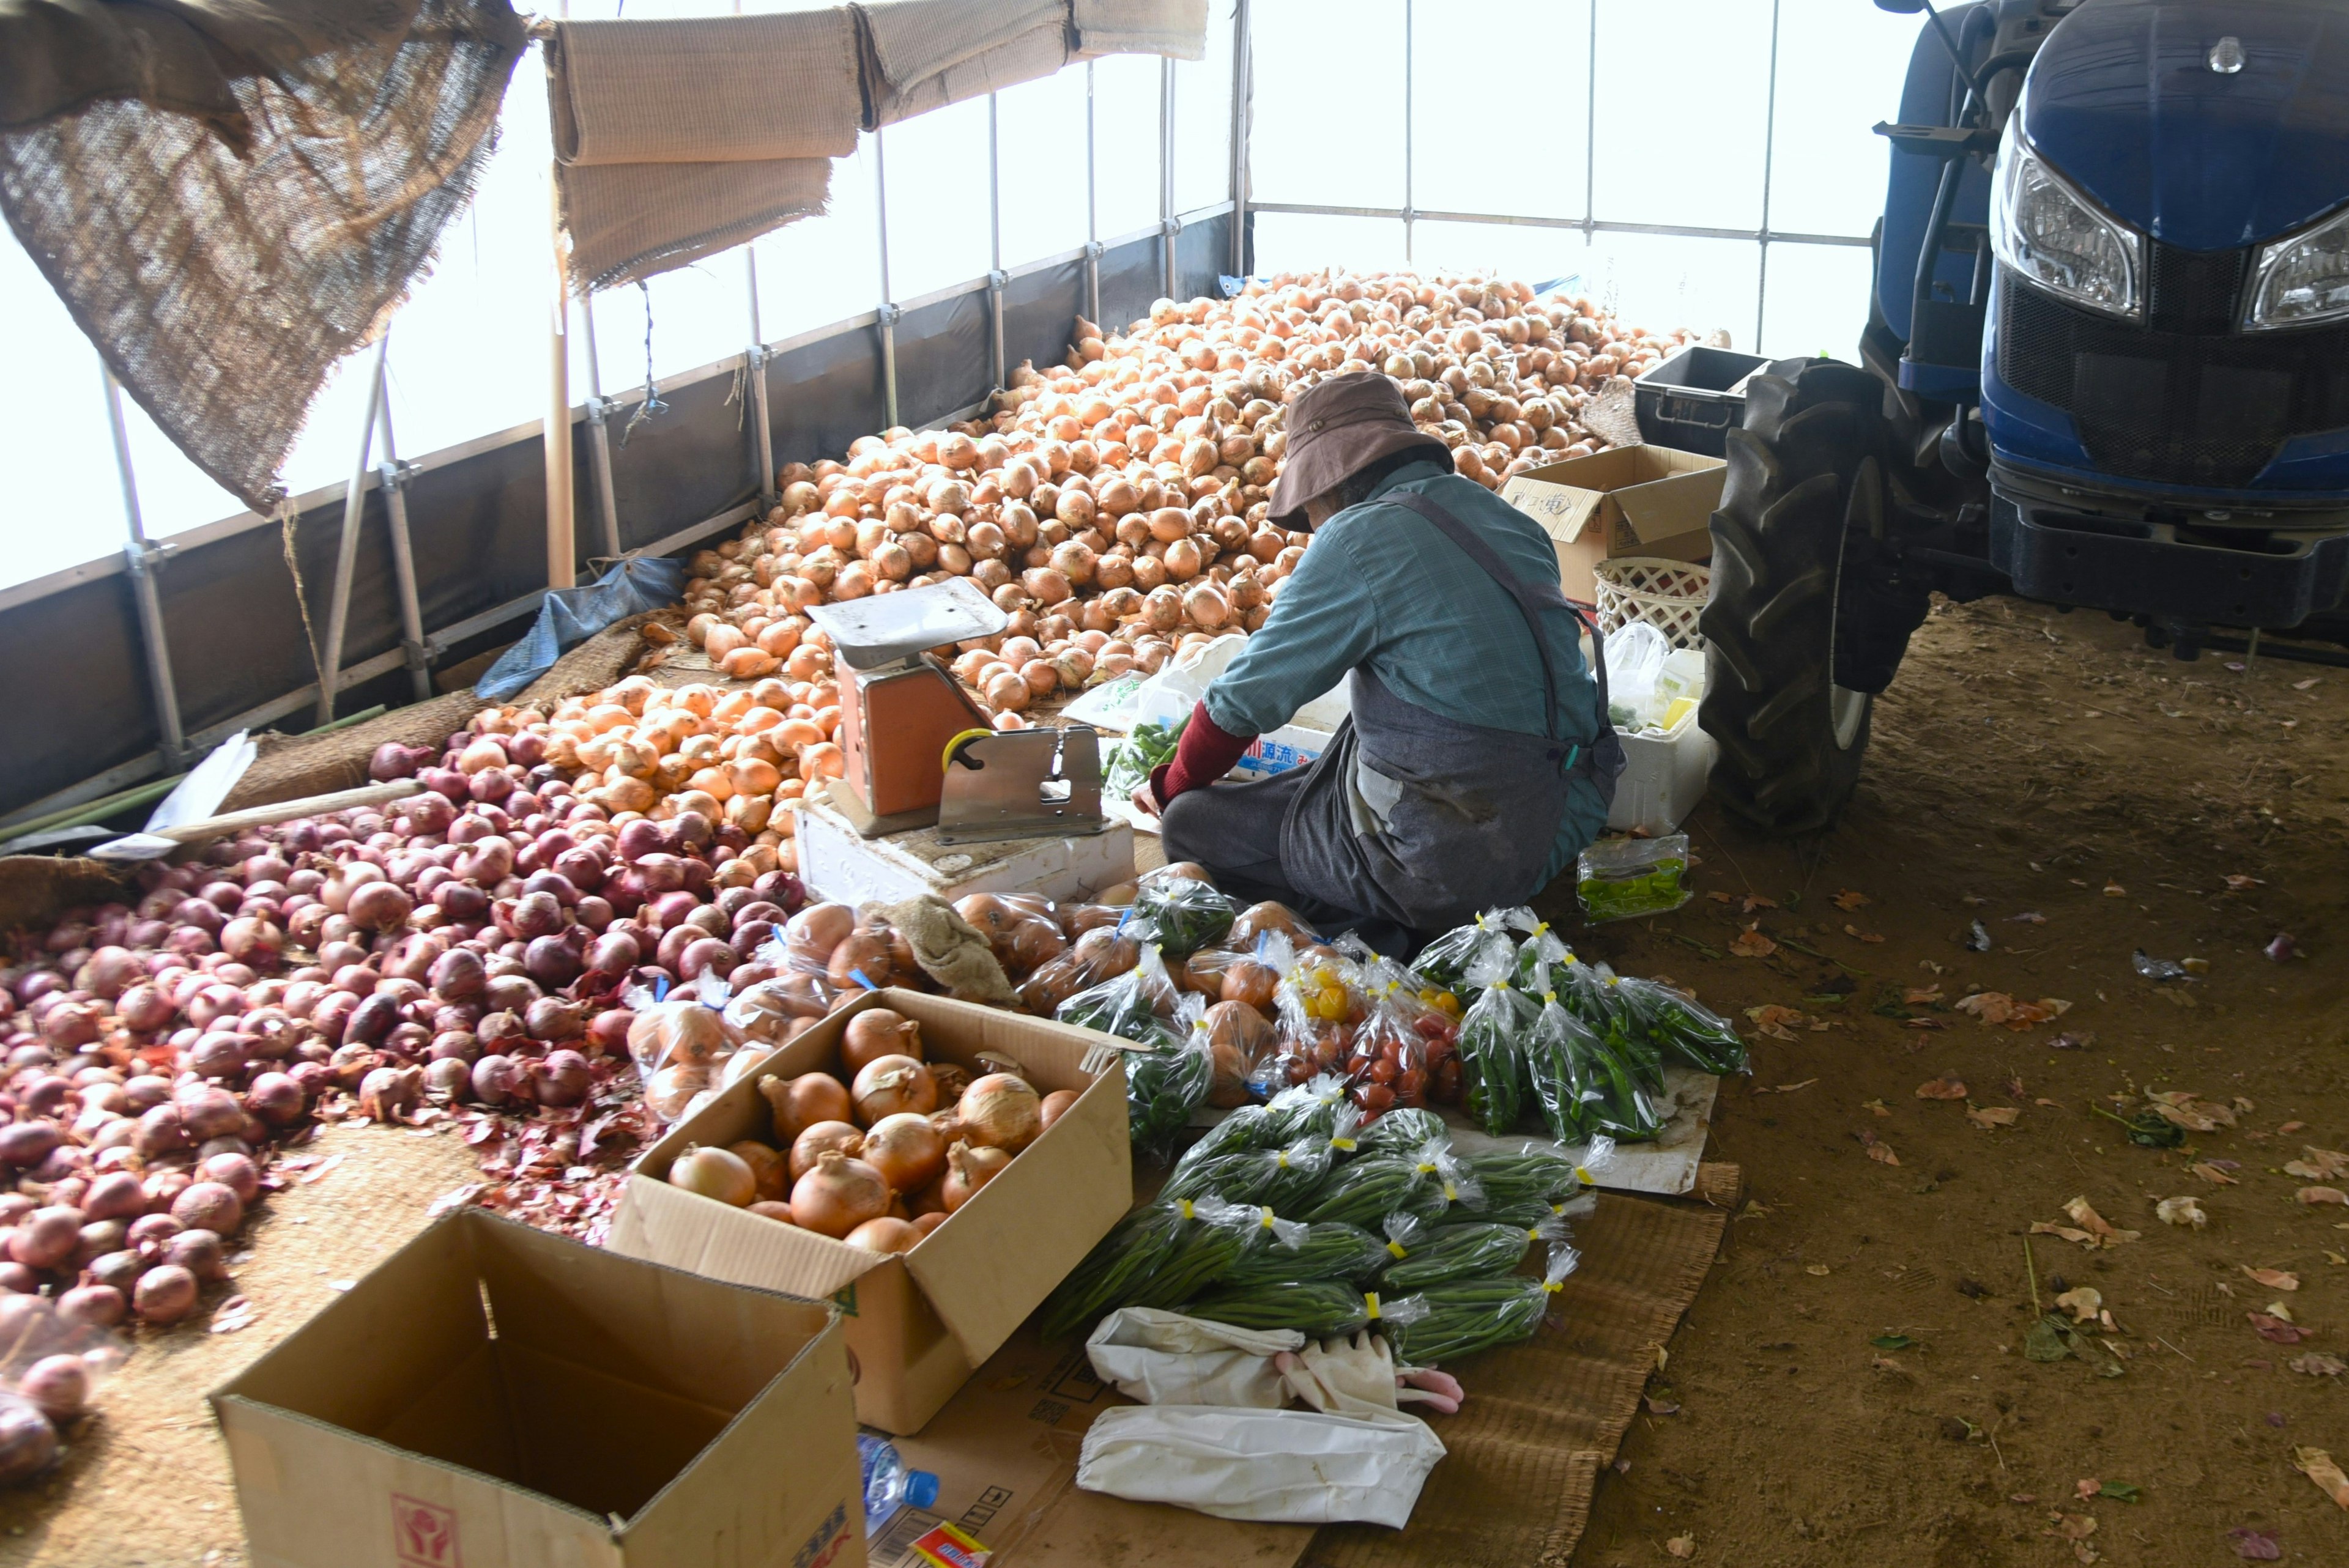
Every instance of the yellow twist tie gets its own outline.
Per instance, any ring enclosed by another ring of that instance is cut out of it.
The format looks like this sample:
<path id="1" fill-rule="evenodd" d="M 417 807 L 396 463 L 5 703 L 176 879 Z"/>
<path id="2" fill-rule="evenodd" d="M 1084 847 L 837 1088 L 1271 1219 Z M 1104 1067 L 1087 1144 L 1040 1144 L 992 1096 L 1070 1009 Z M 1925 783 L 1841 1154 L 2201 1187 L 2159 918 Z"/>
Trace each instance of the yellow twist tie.
<path id="1" fill-rule="evenodd" d="M 1545 1281 L 1543 1287 L 1546 1294 L 1554 1294 L 1562 1291 L 1562 1281 Z"/>
<path id="2" fill-rule="evenodd" d="M 1330 1141 L 1330 1149 L 1351 1152 L 1357 1149 L 1357 1142 L 1353 1138 L 1340 1137 L 1333 1137 Z"/>
<path id="3" fill-rule="evenodd" d="M 1557 996 L 1555 991 L 1546 991 L 1543 995 L 1543 999 L 1546 1006 L 1556 1004 Z"/>
<path id="4" fill-rule="evenodd" d="M 1372 1321 L 1379 1320 L 1381 1314 L 1379 1295 L 1374 1293 L 1366 1295 L 1365 1299 L 1369 1319 Z"/>
<path id="5" fill-rule="evenodd" d="M 1451 1181 L 1446 1180 L 1444 1184 L 1444 1191 L 1447 1202 L 1454 1202 L 1459 1201 L 1459 1194 L 1456 1188 Z"/>
<path id="6" fill-rule="evenodd" d="M 1277 1169 L 1284 1170 L 1290 1169 L 1285 1149 L 1277 1154 Z"/>
<path id="7" fill-rule="evenodd" d="M 1276 1217 L 1274 1211 L 1268 1206 L 1262 1206 L 1259 1211 L 1261 1229 L 1273 1230 Z"/>
<path id="8" fill-rule="evenodd" d="M 1387 1244 L 1388 1251 L 1399 1261 L 1406 1258 L 1408 1254 L 1407 1250 L 1397 1241 L 1391 1240 Z"/>
<path id="9" fill-rule="evenodd" d="M 1585 1167 L 1577 1164 L 1573 1172 L 1578 1181 L 1586 1186 L 1593 1186 L 1597 1184 L 1593 1176 Z"/>
<path id="10" fill-rule="evenodd" d="M 1194 1206 L 1192 1201 L 1186 1198 L 1179 1201 L 1181 1217 L 1186 1222 L 1195 1218 Z"/>

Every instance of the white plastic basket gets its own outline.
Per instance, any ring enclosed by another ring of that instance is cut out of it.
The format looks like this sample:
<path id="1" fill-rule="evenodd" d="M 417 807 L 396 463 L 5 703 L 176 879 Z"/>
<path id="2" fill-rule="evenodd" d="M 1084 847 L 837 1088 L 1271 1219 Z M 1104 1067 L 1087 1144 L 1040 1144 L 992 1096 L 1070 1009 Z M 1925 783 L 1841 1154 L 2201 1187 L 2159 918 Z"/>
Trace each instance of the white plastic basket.
<path id="1" fill-rule="evenodd" d="M 1657 558 L 1626 557 L 1603 560 L 1595 565 L 1596 606 L 1601 629 L 1611 634 L 1631 620 L 1644 621 L 1662 632 L 1674 648 L 1702 648 L 1706 645 L 1699 630 L 1699 616 L 1709 596 L 1710 571 L 1706 565 Z"/>

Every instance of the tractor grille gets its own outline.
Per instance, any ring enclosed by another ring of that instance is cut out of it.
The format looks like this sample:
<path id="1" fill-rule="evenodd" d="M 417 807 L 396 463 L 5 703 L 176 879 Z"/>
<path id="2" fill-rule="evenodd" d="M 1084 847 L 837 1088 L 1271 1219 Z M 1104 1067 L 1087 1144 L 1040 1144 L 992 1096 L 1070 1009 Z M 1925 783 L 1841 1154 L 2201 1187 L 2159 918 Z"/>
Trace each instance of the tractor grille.
<path id="1" fill-rule="evenodd" d="M 1998 374 L 2020 392 L 2070 413 L 2090 459 L 2115 477 L 2209 489 L 2246 489 L 2291 437 L 2349 428 L 2349 325 L 2249 335 L 2235 331 L 2247 253 L 2191 253 L 2156 243 L 2149 273 L 2148 325 L 2123 321 L 2069 304 L 2011 277 L 2005 278 L 1998 338 Z"/>

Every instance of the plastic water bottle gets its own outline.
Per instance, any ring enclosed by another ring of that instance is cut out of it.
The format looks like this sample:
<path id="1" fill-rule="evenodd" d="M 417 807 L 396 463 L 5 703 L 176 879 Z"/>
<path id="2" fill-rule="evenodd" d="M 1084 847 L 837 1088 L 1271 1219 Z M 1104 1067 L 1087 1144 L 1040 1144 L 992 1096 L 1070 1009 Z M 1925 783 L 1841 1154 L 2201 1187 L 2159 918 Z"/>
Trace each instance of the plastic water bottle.
<path id="1" fill-rule="evenodd" d="M 939 1494 L 939 1478 L 932 1472 L 906 1468 L 895 1446 L 884 1439 L 860 1433 L 857 1439 L 861 1456 L 868 1540 L 881 1532 L 903 1504 L 925 1511 L 934 1506 Z"/>

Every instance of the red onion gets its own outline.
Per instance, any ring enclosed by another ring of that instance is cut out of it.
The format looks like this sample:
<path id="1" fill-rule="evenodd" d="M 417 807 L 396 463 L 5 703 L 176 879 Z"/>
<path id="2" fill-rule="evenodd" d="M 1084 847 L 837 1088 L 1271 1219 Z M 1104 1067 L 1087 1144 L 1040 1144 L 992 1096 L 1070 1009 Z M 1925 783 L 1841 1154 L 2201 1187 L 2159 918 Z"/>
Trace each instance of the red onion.
<path id="1" fill-rule="evenodd" d="M 79 1242 L 84 1215 L 78 1209 L 55 1206 L 36 1210 L 16 1227 L 9 1238 L 8 1250 L 11 1259 L 34 1269 L 52 1269 L 61 1266 L 72 1256 Z"/>
<path id="2" fill-rule="evenodd" d="M 0 1228 L 13 1227 L 20 1223 L 39 1206 L 37 1201 L 27 1195 L 17 1192 L 0 1194 Z"/>
<path id="3" fill-rule="evenodd" d="M 22 1085 L 16 1094 L 18 1115 L 52 1116 L 57 1114 L 73 1090 L 71 1080 L 52 1075 L 44 1075 Z"/>
<path id="4" fill-rule="evenodd" d="M 369 761 L 369 778 L 378 783 L 415 777 L 419 769 L 429 764 L 437 754 L 430 748 L 404 746 L 395 741 L 387 741 L 377 748 Z"/>
<path id="5" fill-rule="evenodd" d="M 83 1212 L 90 1220 L 136 1219 L 144 1212 L 147 1205 L 140 1176 L 129 1171 L 117 1170 L 98 1176 L 92 1182 L 83 1201 Z"/>
<path id="6" fill-rule="evenodd" d="M 177 1105 L 164 1104 L 152 1107 L 140 1116 L 133 1145 L 141 1155 L 152 1159 L 189 1146 L 190 1140 Z"/>
<path id="7" fill-rule="evenodd" d="M 214 1033 L 203 1036 L 190 1057 L 190 1068 L 203 1077 L 215 1079 L 235 1079 L 243 1076 L 249 1064 L 247 1043 L 243 1037 L 235 1034 Z"/>
<path id="8" fill-rule="evenodd" d="M 137 1315 L 145 1322 L 160 1325 L 176 1323 L 190 1315 L 198 1305 L 199 1286 L 196 1275 L 183 1265 L 165 1264 L 150 1269 L 140 1276 L 134 1290 L 133 1305 Z"/>
<path id="9" fill-rule="evenodd" d="M 94 1222 L 82 1226 L 69 1266 L 78 1269 L 87 1265 L 91 1260 L 120 1249 L 126 1244 L 127 1222 L 117 1219 Z"/>
<path id="10" fill-rule="evenodd" d="M 492 1012 L 520 1012 L 543 995 L 542 988 L 523 974 L 495 975 L 484 986 L 483 1006 Z"/>
<path id="11" fill-rule="evenodd" d="M 142 1074 L 128 1079 L 123 1087 L 127 1103 L 125 1108 L 128 1114 L 137 1115 L 155 1106 L 167 1103 L 171 1097 L 172 1086 L 169 1079 L 150 1074 Z"/>
<path id="12" fill-rule="evenodd" d="M 244 1098 L 245 1109 L 271 1128 L 289 1127 L 301 1119 L 305 1109 L 305 1098 L 298 1080 L 285 1073 L 264 1072 L 255 1077 Z"/>
<path id="13" fill-rule="evenodd" d="M 563 877 L 574 886 L 586 892 L 599 889 L 605 878 L 605 861 L 595 851 L 585 848 L 568 848 L 554 855 L 550 865 L 552 872 Z M 568 837 L 558 833 L 549 833 L 545 838 Z"/>
<path id="14" fill-rule="evenodd" d="M 378 1068 L 367 1073 L 359 1086 L 357 1096 L 360 1111 L 373 1120 L 390 1121 L 415 1109 L 421 1092 L 422 1072 L 417 1068 Z"/>
<path id="15" fill-rule="evenodd" d="M 61 1424 L 76 1418 L 86 1407 L 90 1390 L 89 1367 L 78 1355 L 57 1355 L 40 1359 L 26 1371 L 18 1383 L 17 1393 L 54 1422 Z"/>
<path id="16" fill-rule="evenodd" d="M 473 1066 L 471 1077 L 473 1097 L 485 1105 L 495 1106 L 503 1105 L 513 1099 L 520 1085 L 522 1074 L 519 1065 L 508 1056 L 493 1054 L 481 1057 Z"/>
<path id="17" fill-rule="evenodd" d="M 198 1181 L 186 1188 L 171 1202 L 171 1215 L 191 1230 L 209 1230 L 219 1235 L 232 1234 L 241 1226 L 243 1216 L 243 1203 L 233 1188 L 214 1181 Z"/>
<path id="18" fill-rule="evenodd" d="M 633 1011 L 624 1008 L 614 1008 L 596 1014 L 586 1026 L 585 1037 L 590 1053 L 617 1056 L 626 1052 L 627 1036 L 635 1016 Z"/>
<path id="19" fill-rule="evenodd" d="M 183 1088 L 174 1096 L 183 1130 L 191 1140 L 199 1142 L 216 1137 L 236 1135 L 244 1120 L 243 1108 L 234 1095 L 216 1087 Z"/>
<path id="20" fill-rule="evenodd" d="M 109 1329 L 119 1325 L 129 1311 L 125 1291 L 110 1284 L 90 1283 L 64 1292 L 57 1300 L 56 1312 L 59 1321 L 78 1327 Z"/>
<path id="21" fill-rule="evenodd" d="M 165 1212 L 151 1212 L 133 1221 L 125 1238 L 132 1249 L 143 1249 L 150 1246 L 159 1247 L 184 1228 L 180 1222 Z"/>
<path id="22" fill-rule="evenodd" d="M 41 1033 L 52 1045 L 64 1049 L 73 1049 L 97 1041 L 103 1031 L 105 1013 L 103 1007 L 96 1002 L 66 1002 L 49 1008 L 41 1020 Z"/>
<path id="23" fill-rule="evenodd" d="M 432 1060 L 458 1060 L 469 1065 L 480 1055 L 478 1037 L 468 1029 L 444 1029 L 435 1035 L 425 1054 Z"/>
<path id="24" fill-rule="evenodd" d="M 0 1396 L 0 1486 L 11 1486 L 37 1476 L 55 1463 L 60 1452 L 57 1429 L 40 1408 L 29 1400 L 11 1396 Z"/>
<path id="25" fill-rule="evenodd" d="M 376 993 L 361 998 L 344 1024 L 342 1038 L 345 1043 L 373 1045 L 380 1042 L 400 1019 L 399 1004 L 390 996 Z"/>
<path id="26" fill-rule="evenodd" d="M 142 1185 L 148 1195 L 150 1209 L 167 1211 L 179 1195 L 191 1183 L 191 1179 L 186 1171 L 166 1168 L 149 1171 L 142 1180 Z"/>
<path id="27" fill-rule="evenodd" d="M 583 969 L 580 954 L 561 935 L 541 935 L 530 941 L 523 962 L 531 978 L 543 988 L 554 990 L 566 986 L 578 977 Z"/>
<path id="28" fill-rule="evenodd" d="M 221 1233 L 207 1229 L 191 1228 L 172 1236 L 162 1246 L 163 1264 L 185 1268 L 201 1282 L 225 1281 L 230 1277 L 225 1247 Z"/>
<path id="29" fill-rule="evenodd" d="M 257 1201 L 261 1189 L 261 1172 L 249 1155 L 240 1152 L 223 1152 L 203 1159 L 196 1173 L 203 1181 L 215 1182 L 232 1189 L 243 1204 L 249 1206 Z"/>
<path id="30" fill-rule="evenodd" d="M 457 1057 L 435 1057 L 425 1066 L 423 1086 L 426 1094 L 436 1103 L 444 1103 L 465 1097 L 471 1091 L 472 1068 L 469 1061 Z"/>
<path id="31" fill-rule="evenodd" d="M 547 996 L 532 1001 L 524 1014 L 524 1028 L 531 1038 L 542 1041 L 554 1041 L 576 1038 L 584 1032 L 584 1008 L 556 997 Z"/>
<path id="32" fill-rule="evenodd" d="M 139 978 L 141 973 L 140 962 L 135 954 L 119 945 L 98 947 L 79 967 L 75 977 L 75 988 L 89 992 L 101 998 L 112 1000 Z"/>
<path id="33" fill-rule="evenodd" d="M 543 1061 L 530 1064 L 529 1075 L 533 1097 L 543 1106 L 559 1109 L 574 1106 L 585 1099 L 592 1085 L 592 1076 L 588 1060 L 574 1050 L 560 1049 L 550 1052 Z"/>
<path id="34" fill-rule="evenodd" d="M 586 955 L 585 965 L 588 970 L 605 975 L 622 974 L 634 967 L 641 960 L 641 950 L 636 939 L 625 932 L 606 932 L 592 944 Z"/>
<path id="35" fill-rule="evenodd" d="M 11 1260 L 0 1264 L 0 1292 L 36 1297 L 44 1285 L 42 1273 Z M 10 1233 L 0 1233 L 0 1243 L 4 1243 Z"/>
<path id="36" fill-rule="evenodd" d="M 413 911 L 413 902 L 403 889 L 388 882 L 369 882 L 351 890 L 345 912 L 355 923 L 365 929 L 376 931 L 391 931 L 400 926 Z"/>
<path id="37" fill-rule="evenodd" d="M 656 895 L 680 891 L 685 887 L 687 861 L 678 856 L 665 852 L 653 852 L 636 858 L 634 868 L 640 883 L 648 895 Z"/>
<path id="38" fill-rule="evenodd" d="M 24 1168 L 35 1166 L 63 1140 L 64 1134 L 55 1124 L 46 1121 L 17 1122 L 0 1129 L 0 1163 Z"/>

